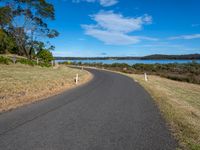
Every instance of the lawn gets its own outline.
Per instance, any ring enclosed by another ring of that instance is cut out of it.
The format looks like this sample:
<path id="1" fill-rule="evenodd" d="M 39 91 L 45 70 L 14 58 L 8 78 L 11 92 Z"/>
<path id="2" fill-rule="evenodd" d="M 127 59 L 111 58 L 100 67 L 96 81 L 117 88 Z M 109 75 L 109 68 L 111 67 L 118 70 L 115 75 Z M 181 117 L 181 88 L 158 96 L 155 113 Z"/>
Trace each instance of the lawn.
<path id="1" fill-rule="evenodd" d="M 18 64 L 4 65 L 0 64 L 0 112 L 5 111 L 36 101 L 56 94 L 62 91 L 76 86 L 74 79 L 77 73 L 79 74 L 80 80 L 79 84 L 84 83 L 91 79 L 91 75 L 87 71 L 83 71 L 78 69 L 74 69 L 64 66 L 60 66 L 56 68 L 50 68 L 35 66 L 34 67 L 27 65 Z"/>
<path id="2" fill-rule="evenodd" d="M 200 85 L 197 85 L 183 82 L 175 81 L 157 76 L 149 76 L 149 80 L 146 82 L 144 79 L 144 75 L 137 75 L 127 75 L 132 77 L 135 81 L 140 83 L 152 96 L 156 103 L 160 109 L 164 117 L 171 127 L 172 131 L 174 135 L 178 140 L 182 149 L 200 149 Z"/>

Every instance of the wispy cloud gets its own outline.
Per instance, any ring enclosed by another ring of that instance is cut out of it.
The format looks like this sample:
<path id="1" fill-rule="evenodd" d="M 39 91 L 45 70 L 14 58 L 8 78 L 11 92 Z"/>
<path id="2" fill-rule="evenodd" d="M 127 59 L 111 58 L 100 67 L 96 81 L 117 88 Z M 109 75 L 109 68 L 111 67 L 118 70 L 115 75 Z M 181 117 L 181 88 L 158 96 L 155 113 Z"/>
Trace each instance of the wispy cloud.
<path id="1" fill-rule="evenodd" d="M 118 3 L 118 0 L 72 0 L 72 2 L 77 3 L 83 2 L 87 2 L 92 3 L 97 2 L 104 7 L 107 7 L 112 6 Z"/>
<path id="2" fill-rule="evenodd" d="M 172 40 L 183 39 L 185 40 L 198 39 L 200 38 L 200 34 L 193 34 L 189 35 L 183 35 L 171 37 L 168 39 Z"/>
<path id="3" fill-rule="evenodd" d="M 195 27 L 200 27 L 200 24 L 193 24 L 190 26 Z"/>
<path id="4" fill-rule="evenodd" d="M 105 7 L 111 6 L 117 4 L 119 2 L 116 0 L 100 0 L 100 4 Z"/>
<path id="5" fill-rule="evenodd" d="M 125 17 L 121 14 L 117 14 L 112 11 L 101 11 L 97 14 L 89 16 L 96 22 L 96 24 L 86 25 L 82 25 L 82 26 L 85 30 L 85 34 L 93 37 L 98 39 L 98 40 L 102 41 L 106 44 L 113 45 L 125 45 L 134 44 L 140 42 L 140 40 L 157 40 L 157 39 L 144 36 L 133 36 L 129 34 L 132 33 L 132 32 L 142 30 L 143 26 L 144 25 L 151 24 L 152 22 L 152 17 L 146 14 L 142 16 L 134 18 L 126 17 Z"/>

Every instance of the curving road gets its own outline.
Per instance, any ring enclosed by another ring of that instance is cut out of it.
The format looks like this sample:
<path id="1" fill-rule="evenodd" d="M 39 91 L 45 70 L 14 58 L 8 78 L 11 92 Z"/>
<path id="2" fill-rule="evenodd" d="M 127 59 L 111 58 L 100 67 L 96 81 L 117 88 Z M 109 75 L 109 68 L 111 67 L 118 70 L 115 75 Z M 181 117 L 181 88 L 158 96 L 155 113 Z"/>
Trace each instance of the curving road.
<path id="1" fill-rule="evenodd" d="M 159 111 L 148 94 L 136 83 L 131 79 L 122 75 L 116 74 L 111 72 L 88 69 L 94 76 L 93 80 L 87 84 L 80 87 L 50 98 L 48 100 L 29 105 L 0 115 L 0 150 L 83 150 L 154 150 L 172 150 L 176 148 L 176 142 L 171 136 L 169 131 L 166 126 L 164 121 L 161 117 Z"/>

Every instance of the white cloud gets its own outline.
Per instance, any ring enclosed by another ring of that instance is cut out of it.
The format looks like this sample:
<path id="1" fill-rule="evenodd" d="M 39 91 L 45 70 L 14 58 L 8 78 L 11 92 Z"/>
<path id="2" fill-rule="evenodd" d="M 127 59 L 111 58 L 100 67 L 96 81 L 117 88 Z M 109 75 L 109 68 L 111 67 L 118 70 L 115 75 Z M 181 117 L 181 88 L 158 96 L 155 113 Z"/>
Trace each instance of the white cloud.
<path id="1" fill-rule="evenodd" d="M 83 2 L 87 2 L 92 3 L 97 2 L 104 7 L 107 7 L 112 6 L 118 3 L 118 0 L 72 0 L 72 2 L 76 3 Z"/>
<path id="2" fill-rule="evenodd" d="M 184 35 L 172 37 L 168 38 L 171 40 L 182 39 L 187 40 L 196 39 L 200 38 L 200 34 L 194 34 L 190 35 Z"/>
<path id="3" fill-rule="evenodd" d="M 158 39 L 142 36 L 133 36 L 128 34 L 131 33 L 135 31 L 138 31 L 142 29 L 143 25 L 152 23 L 152 17 L 146 14 L 142 16 L 134 18 L 126 17 L 120 14 L 113 13 L 112 11 L 102 11 L 97 14 L 89 16 L 96 22 L 95 26 L 94 24 L 90 25 L 82 25 L 82 26 L 85 30 L 85 34 L 93 37 L 98 39 L 98 40 L 102 41 L 106 44 L 115 45 L 125 45 L 134 44 L 140 42 L 140 40 L 156 40 Z"/>
<path id="4" fill-rule="evenodd" d="M 132 18 L 124 17 L 120 14 L 116 14 L 111 11 L 106 11 L 108 12 L 102 11 L 101 12 L 95 15 L 91 16 L 91 18 L 97 22 L 98 26 L 102 28 L 103 29 L 111 31 L 122 32 L 127 33 L 132 31 L 141 30 L 143 24 L 150 24 L 152 21 L 152 17 L 147 15 L 141 16 L 143 17 Z"/>
<path id="5" fill-rule="evenodd" d="M 107 31 L 93 28 L 87 28 L 86 26 L 85 30 L 86 29 L 85 33 L 88 35 L 89 35 L 98 39 L 101 41 L 102 41 L 106 44 L 111 45 L 125 45 L 134 44 L 139 42 L 139 39 L 137 37 L 129 36 L 125 34 L 118 32 Z"/>
<path id="6" fill-rule="evenodd" d="M 100 0 L 100 4 L 105 7 L 112 6 L 118 3 L 118 1 L 116 0 Z"/>

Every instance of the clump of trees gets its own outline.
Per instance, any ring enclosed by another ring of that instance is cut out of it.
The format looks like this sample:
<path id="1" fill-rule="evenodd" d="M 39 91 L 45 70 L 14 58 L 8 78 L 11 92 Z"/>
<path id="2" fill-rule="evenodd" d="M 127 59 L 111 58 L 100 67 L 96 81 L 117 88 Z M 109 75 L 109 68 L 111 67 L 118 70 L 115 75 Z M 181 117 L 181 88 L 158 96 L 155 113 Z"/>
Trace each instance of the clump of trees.
<path id="1" fill-rule="evenodd" d="M 45 60 L 45 61 L 49 61 L 53 59 L 52 53 L 50 51 L 54 49 L 48 42 L 44 43 L 42 39 L 55 38 L 60 34 L 54 29 L 50 29 L 45 21 L 55 19 L 55 13 L 54 6 L 45 0 L 0 0 L 1 4 L 0 9 L 0 53 L 2 54 L 9 53 L 13 53 L 18 55 L 27 57 L 28 59 L 32 59 L 38 57 Z"/>

